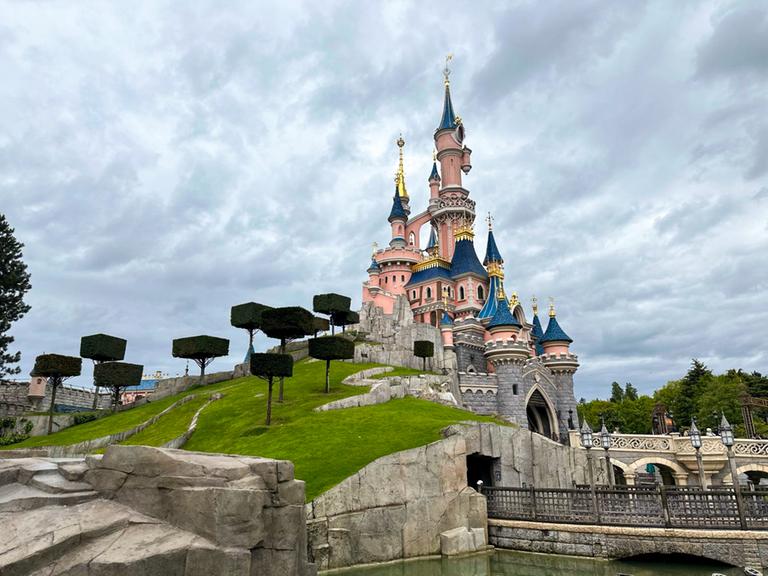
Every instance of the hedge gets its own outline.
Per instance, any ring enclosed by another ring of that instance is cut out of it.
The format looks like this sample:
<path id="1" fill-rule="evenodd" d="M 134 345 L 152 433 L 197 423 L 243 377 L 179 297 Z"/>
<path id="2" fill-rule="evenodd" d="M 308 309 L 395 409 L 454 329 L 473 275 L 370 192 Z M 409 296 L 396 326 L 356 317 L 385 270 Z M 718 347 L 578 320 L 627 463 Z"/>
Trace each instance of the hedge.
<path id="1" fill-rule="evenodd" d="M 253 302 L 249 302 L 238 305 L 232 306 L 230 319 L 232 326 L 239 328 L 251 330 L 261 329 L 262 317 L 263 312 L 273 307 Z"/>
<path id="2" fill-rule="evenodd" d="M 56 354 L 46 354 L 37 356 L 32 373 L 33 376 L 52 377 L 70 377 L 80 375 L 82 366 L 82 359 L 78 357 L 74 357 Z"/>
<path id="3" fill-rule="evenodd" d="M 204 335 L 199 336 L 181 338 L 173 340 L 172 351 L 173 357 L 197 360 L 201 360 L 229 355 L 229 340 L 227 339 Z"/>
<path id="4" fill-rule="evenodd" d="M 81 357 L 97 361 L 118 361 L 124 359 L 127 342 L 125 339 L 104 334 L 96 334 L 88 336 L 81 337 L 80 354 Z"/>
<path id="5" fill-rule="evenodd" d="M 314 317 L 313 324 L 314 322 L 314 333 L 330 330 L 330 324 L 328 319 L 318 317 Z"/>
<path id="6" fill-rule="evenodd" d="M 336 326 L 345 326 L 354 324 L 358 324 L 360 322 L 359 313 L 350 310 L 333 315 L 331 321 Z"/>
<path id="7" fill-rule="evenodd" d="M 140 384 L 142 378 L 143 366 L 124 362 L 107 362 L 98 364 L 94 368 L 94 382 L 96 386 L 110 388 L 136 386 Z"/>
<path id="8" fill-rule="evenodd" d="M 264 378 L 277 377 L 291 377 L 293 373 L 293 357 L 289 354 L 255 353 L 250 356 L 250 374 Z"/>
<path id="9" fill-rule="evenodd" d="M 338 336 L 326 336 L 308 340 L 309 355 L 313 358 L 323 360 L 342 360 L 354 358 L 354 351 L 355 347 L 353 342 L 345 338 Z"/>
<path id="10" fill-rule="evenodd" d="M 313 299 L 313 311 L 320 313 L 330 315 L 341 312 L 350 311 L 351 298 L 343 295 L 332 293 L 327 294 L 323 294 L 315 295 Z"/>
<path id="11" fill-rule="evenodd" d="M 266 335 L 271 338 L 290 340 L 300 338 L 309 335 L 314 334 L 314 317 L 311 312 L 301 307 L 283 307 L 279 308 L 275 308 L 265 311 L 262 316 L 262 332 Z"/>
<path id="12" fill-rule="evenodd" d="M 434 356 L 434 343 L 431 341 L 426 341 L 420 340 L 418 341 L 414 341 L 414 347 L 413 352 L 415 356 L 423 358 L 432 357 Z"/>

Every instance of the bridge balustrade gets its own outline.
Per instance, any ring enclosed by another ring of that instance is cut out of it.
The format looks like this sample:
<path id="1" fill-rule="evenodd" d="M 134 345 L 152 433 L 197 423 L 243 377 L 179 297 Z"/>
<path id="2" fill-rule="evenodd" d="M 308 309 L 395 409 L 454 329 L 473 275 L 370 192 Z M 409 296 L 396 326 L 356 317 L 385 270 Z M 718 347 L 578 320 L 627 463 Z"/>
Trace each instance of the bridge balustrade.
<path id="1" fill-rule="evenodd" d="M 740 529 L 742 525 L 737 504 L 735 491 L 731 488 L 704 490 L 698 487 L 640 486 L 598 486 L 593 489 L 584 486 L 571 489 L 544 489 L 532 488 L 482 487 L 481 491 L 487 500 L 488 517 L 497 519 L 526 520 L 540 522 L 699 529 Z M 768 529 L 768 488 L 743 492 L 745 524 L 748 529 Z"/>

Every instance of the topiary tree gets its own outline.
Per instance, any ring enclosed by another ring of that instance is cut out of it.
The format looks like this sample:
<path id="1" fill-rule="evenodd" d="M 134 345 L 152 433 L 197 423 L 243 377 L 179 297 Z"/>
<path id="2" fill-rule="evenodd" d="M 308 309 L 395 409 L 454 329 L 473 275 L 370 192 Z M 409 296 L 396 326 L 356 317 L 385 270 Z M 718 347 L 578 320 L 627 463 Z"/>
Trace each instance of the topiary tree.
<path id="1" fill-rule="evenodd" d="M 137 386 L 141 383 L 143 369 L 142 365 L 133 364 L 115 361 L 98 363 L 94 368 L 94 382 L 99 387 L 109 388 L 112 392 L 113 399 L 112 406 L 113 412 L 116 411 L 119 404 L 120 394 L 126 387 Z"/>
<path id="2" fill-rule="evenodd" d="M 348 325 L 358 324 L 360 320 L 358 313 L 353 311 L 348 311 L 335 315 L 332 321 L 337 325 L 335 326 L 342 326 L 342 332 L 345 332 L 345 327 Z"/>
<path id="3" fill-rule="evenodd" d="M 422 358 L 423 362 L 423 370 L 426 371 L 426 358 L 430 358 L 434 356 L 434 343 L 431 341 L 427 341 L 419 340 L 414 342 L 414 348 L 413 352 L 415 356 Z"/>
<path id="4" fill-rule="evenodd" d="M 249 302 L 231 307 L 230 324 L 235 327 L 247 330 L 249 335 L 249 346 L 246 358 L 246 362 L 248 362 L 250 355 L 254 353 L 253 346 L 253 342 L 254 334 L 261 328 L 262 314 L 265 310 L 271 309 L 272 307 L 253 302 Z"/>
<path id="5" fill-rule="evenodd" d="M 102 362 L 113 361 L 119 361 L 124 359 L 127 342 L 125 339 L 104 334 L 96 334 L 88 336 L 81 337 L 80 356 L 93 361 L 94 367 Z M 95 392 L 93 404 L 93 409 L 97 409 L 99 390 L 99 386 L 96 384 L 94 375 L 94 380 Z"/>
<path id="6" fill-rule="evenodd" d="M 280 339 L 280 353 L 285 354 L 285 345 L 289 341 L 313 334 L 314 330 L 314 316 L 307 310 L 301 307 L 281 307 L 265 311 L 262 316 L 262 332 L 271 338 Z M 284 402 L 284 377 L 280 376 L 278 402 Z"/>
<path id="7" fill-rule="evenodd" d="M 293 359 L 291 355 L 285 354 L 253 353 L 250 358 L 250 371 L 252 375 L 265 379 L 268 383 L 268 397 L 267 402 L 266 425 L 269 426 L 271 422 L 271 414 L 273 383 L 275 377 L 283 378 L 292 376 Z"/>
<path id="8" fill-rule="evenodd" d="M 82 366 L 82 359 L 78 357 L 74 357 L 56 354 L 46 354 L 37 356 L 31 375 L 36 376 L 46 377 L 51 385 L 51 395 L 49 411 L 48 428 L 48 434 L 52 433 L 53 416 L 55 409 L 55 401 L 57 389 L 62 383 L 67 378 L 80 375 Z"/>
<path id="9" fill-rule="evenodd" d="M 317 337 L 318 333 L 326 331 L 330 329 L 330 325 L 329 320 L 324 318 L 318 317 L 314 317 L 314 337 Z"/>
<path id="10" fill-rule="evenodd" d="M 341 317 L 344 313 L 350 311 L 351 300 L 349 297 L 333 293 L 315 295 L 313 299 L 313 308 L 314 312 L 329 315 L 331 327 L 342 325 L 335 321 L 337 317 Z M 332 335 L 336 332 L 332 327 Z"/>
<path id="11" fill-rule="evenodd" d="M 215 358 L 229 355 L 229 340 L 227 339 L 204 335 L 189 337 L 173 340 L 172 349 L 172 356 L 195 361 L 201 371 L 200 375 L 199 386 L 204 384 L 205 369 Z"/>
<path id="12" fill-rule="evenodd" d="M 325 393 L 329 393 L 330 389 L 329 380 L 329 372 L 331 360 L 342 360 L 354 358 L 354 343 L 342 337 L 333 335 L 324 337 L 310 339 L 308 343 L 309 347 L 309 355 L 313 358 L 326 361 L 325 381 Z"/>

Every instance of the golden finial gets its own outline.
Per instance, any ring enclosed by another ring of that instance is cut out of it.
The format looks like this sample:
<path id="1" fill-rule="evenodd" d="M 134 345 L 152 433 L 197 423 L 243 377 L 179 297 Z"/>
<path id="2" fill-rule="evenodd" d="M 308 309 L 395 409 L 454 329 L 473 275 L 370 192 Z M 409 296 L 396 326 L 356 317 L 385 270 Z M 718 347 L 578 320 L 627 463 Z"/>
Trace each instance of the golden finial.
<path id="1" fill-rule="evenodd" d="M 513 291 L 510 300 L 510 306 L 513 310 L 519 303 L 519 301 L 518 296 L 516 291 Z"/>
<path id="2" fill-rule="evenodd" d="M 399 149 L 399 161 L 398 170 L 395 177 L 396 186 L 398 193 L 401 198 L 408 198 L 408 196 L 405 184 L 404 165 L 403 148 L 405 144 L 405 140 L 403 138 L 401 133 L 396 143 Z"/>
<path id="3" fill-rule="evenodd" d="M 446 87 L 450 85 L 449 78 L 451 71 L 449 67 L 449 63 L 453 57 L 453 53 L 448 53 L 445 58 L 445 67 L 443 71 L 444 77 L 444 82 Z"/>
<path id="4" fill-rule="evenodd" d="M 375 256 L 376 253 L 378 248 L 378 244 L 377 242 L 373 242 L 372 245 L 372 256 Z"/>
<path id="5" fill-rule="evenodd" d="M 486 220 L 488 224 L 488 229 L 491 230 L 492 230 L 493 217 L 492 216 L 490 212 L 489 211 Z"/>
<path id="6" fill-rule="evenodd" d="M 433 149 L 433 162 L 436 162 L 437 158 L 437 154 L 436 149 Z"/>
<path id="7" fill-rule="evenodd" d="M 556 315 L 555 308 L 555 301 L 553 297 L 549 297 L 549 317 L 553 319 Z"/>
<path id="8" fill-rule="evenodd" d="M 533 296 L 531 299 L 533 314 L 536 315 L 538 314 L 538 300 L 536 296 Z"/>

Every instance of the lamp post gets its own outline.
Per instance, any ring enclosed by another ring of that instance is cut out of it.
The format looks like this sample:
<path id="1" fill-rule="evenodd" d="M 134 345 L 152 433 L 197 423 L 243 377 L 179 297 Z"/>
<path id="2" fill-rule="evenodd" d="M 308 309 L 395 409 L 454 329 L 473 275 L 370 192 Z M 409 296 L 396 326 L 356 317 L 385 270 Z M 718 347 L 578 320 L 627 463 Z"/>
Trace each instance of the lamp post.
<path id="1" fill-rule="evenodd" d="M 739 515 L 740 523 L 742 530 L 747 528 L 739 480 L 733 453 L 734 437 L 733 431 L 723 412 L 719 428 L 721 439 L 726 448 L 729 462 L 736 500 L 737 508 Z"/>
<path id="2" fill-rule="evenodd" d="M 596 523 L 600 521 L 597 505 L 592 458 L 591 449 L 593 446 L 593 432 L 585 418 L 580 429 L 580 438 L 582 446 L 587 450 L 587 458 L 589 482 L 592 508 Z"/>
<path id="3" fill-rule="evenodd" d="M 614 487 L 614 476 L 610 459 L 609 452 L 611 445 L 612 438 L 611 435 L 607 429 L 605 424 L 604 417 L 602 417 L 602 426 L 600 434 L 600 438 L 602 447 L 605 451 L 606 464 L 607 470 L 608 482 L 610 487 Z"/>
<path id="4" fill-rule="evenodd" d="M 702 440 L 700 432 L 697 428 L 695 418 L 692 421 L 689 435 L 691 443 L 695 450 L 698 468 L 699 480 L 702 491 L 707 489 L 701 453 L 700 450 L 702 446 Z"/>

